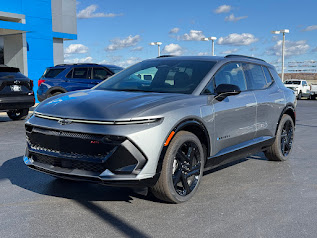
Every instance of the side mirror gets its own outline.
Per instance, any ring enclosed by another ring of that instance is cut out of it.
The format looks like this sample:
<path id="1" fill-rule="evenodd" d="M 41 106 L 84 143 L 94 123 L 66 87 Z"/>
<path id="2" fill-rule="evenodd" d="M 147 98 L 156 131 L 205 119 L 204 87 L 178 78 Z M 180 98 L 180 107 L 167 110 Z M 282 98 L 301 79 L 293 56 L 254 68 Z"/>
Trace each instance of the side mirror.
<path id="1" fill-rule="evenodd" d="M 241 92 L 240 88 L 236 85 L 230 84 L 221 84 L 217 86 L 215 90 L 216 94 L 216 98 L 218 101 L 222 101 L 223 100 L 228 96 L 232 95 L 236 95 L 240 93 Z"/>

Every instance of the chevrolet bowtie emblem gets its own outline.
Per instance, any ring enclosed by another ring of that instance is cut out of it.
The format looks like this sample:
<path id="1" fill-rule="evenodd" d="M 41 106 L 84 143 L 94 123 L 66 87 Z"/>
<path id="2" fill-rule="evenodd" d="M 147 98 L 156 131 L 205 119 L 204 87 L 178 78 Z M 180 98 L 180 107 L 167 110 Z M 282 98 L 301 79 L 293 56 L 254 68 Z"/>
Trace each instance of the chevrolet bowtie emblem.
<path id="1" fill-rule="evenodd" d="M 72 121 L 70 120 L 65 119 L 61 119 L 57 121 L 59 122 L 58 123 L 61 125 L 67 125 L 72 123 Z"/>

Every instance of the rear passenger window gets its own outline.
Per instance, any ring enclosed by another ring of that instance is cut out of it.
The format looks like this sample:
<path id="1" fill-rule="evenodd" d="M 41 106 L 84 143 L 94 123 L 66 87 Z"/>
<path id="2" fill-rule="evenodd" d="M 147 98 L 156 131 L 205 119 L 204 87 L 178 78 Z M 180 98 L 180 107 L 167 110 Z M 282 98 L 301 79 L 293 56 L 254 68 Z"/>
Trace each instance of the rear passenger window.
<path id="1" fill-rule="evenodd" d="M 73 78 L 81 78 L 88 79 L 88 68 L 74 68 L 73 73 Z"/>
<path id="2" fill-rule="evenodd" d="M 243 66 L 247 81 L 248 89 L 254 89 L 252 90 L 262 89 L 268 86 L 261 66 L 260 65 L 250 64 L 245 64 L 244 62 Z"/>
<path id="3" fill-rule="evenodd" d="M 214 77 L 215 88 L 221 84 L 231 84 L 235 85 L 239 87 L 241 91 L 245 91 L 246 89 L 246 84 L 243 72 L 242 65 L 239 63 L 229 63 L 224 66 L 218 71 Z"/>
<path id="4" fill-rule="evenodd" d="M 266 67 L 262 66 L 262 68 L 264 72 L 266 80 L 267 86 L 267 87 L 271 85 L 273 81 L 272 78 L 271 74 L 270 73 Z"/>

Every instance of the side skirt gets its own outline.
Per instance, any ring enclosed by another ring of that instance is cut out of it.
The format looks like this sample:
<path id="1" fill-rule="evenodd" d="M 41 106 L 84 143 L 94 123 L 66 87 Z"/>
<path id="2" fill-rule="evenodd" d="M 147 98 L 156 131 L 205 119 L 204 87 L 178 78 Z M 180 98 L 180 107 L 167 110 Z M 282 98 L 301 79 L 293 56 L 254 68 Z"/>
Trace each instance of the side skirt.
<path id="1" fill-rule="evenodd" d="M 275 137 L 271 137 L 265 136 L 267 137 L 262 137 L 256 138 L 252 140 L 244 142 L 240 144 L 226 148 L 222 150 L 215 155 L 208 158 L 207 159 L 206 163 L 205 170 L 211 169 L 217 167 L 234 161 L 250 155 L 263 151 L 273 144 L 275 140 Z"/>

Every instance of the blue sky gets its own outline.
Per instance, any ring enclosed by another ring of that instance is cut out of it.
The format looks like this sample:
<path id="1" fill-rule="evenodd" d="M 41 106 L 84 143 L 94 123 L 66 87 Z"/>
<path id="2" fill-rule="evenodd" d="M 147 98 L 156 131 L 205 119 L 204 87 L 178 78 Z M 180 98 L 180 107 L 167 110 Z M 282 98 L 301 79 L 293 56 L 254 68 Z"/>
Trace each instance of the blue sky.
<path id="1" fill-rule="evenodd" d="M 149 42 L 158 41 L 162 42 L 161 54 L 192 55 L 211 55 L 211 42 L 199 41 L 203 37 L 214 36 L 218 38 L 215 44 L 215 55 L 225 55 L 230 53 L 247 55 L 262 58 L 276 66 L 279 71 L 281 55 L 281 45 L 282 35 L 271 35 L 272 30 L 290 29 L 290 33 L 286 35 L 286 67 L 293 62 L 317 60 L 317 19 L 316 14 L 317 0 L 269 0 L 261 1 L 249 0 L 207 1 L 203 0 L 199 1 L 176 0 L 172 1 L 163 0 L 159 1 L 97 0 L 79 0 L 77 4 L 77 20 L 78 40 L 65 42 L 65 62 L 85 62 L 108 63 L 120 65 L 125 67 L 144 59 L 152 58 L 157 56 L 157 46 L 150 46 Z"/>

